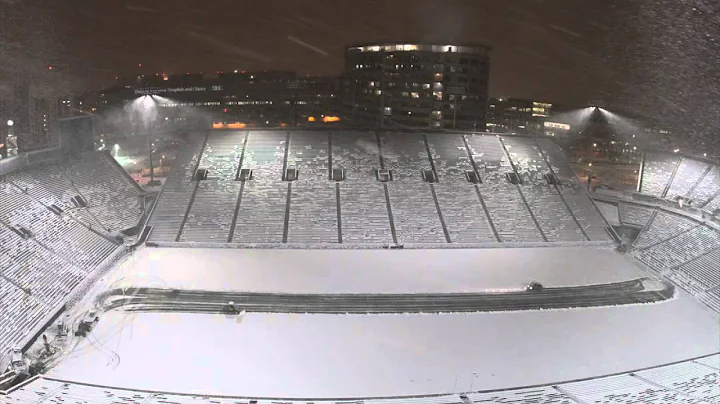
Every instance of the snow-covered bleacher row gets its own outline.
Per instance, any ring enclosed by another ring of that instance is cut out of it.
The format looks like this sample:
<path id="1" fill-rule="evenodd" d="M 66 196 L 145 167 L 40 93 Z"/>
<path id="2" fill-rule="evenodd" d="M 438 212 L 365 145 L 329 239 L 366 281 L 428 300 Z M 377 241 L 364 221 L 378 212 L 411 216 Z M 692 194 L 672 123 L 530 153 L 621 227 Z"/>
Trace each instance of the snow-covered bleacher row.
<path id="1" fill-rule="evenodd" d="M 653 153 L 647 153 L 644 158 L 640 189 L 642 193 L 665 199 L 673 200 L 680 198 L 690 201 L 692 205 L 710 212 L 720 208 L 720 169 L 718 165 L 694 159 L 681 157 L 673 154 Z"/>
<path id="2" fill-rule="evenodd" d="M 102 152 L 92 152 L 69 159 L 20 170 L 9 174 L 5 180 L 45 206 L 55 205 L 68 214 L 88 225 L 106 232 L 125 230 L 136 226 L 144 212 L 142 191 L 109 154 Z M 87 206 L 80 206 L 71 199 L 77 196 L 81 196 Z"/>
<path id="3" fill-rule="evenodd" d="M 104 153 L 89 153 L 78 156 L 72 161 L 46 163 L 41 166 L 32 166 L 6 175 L 0 186 L 0 358 L 22 341 L 65 301 L 68 295 L 98 267 L 120 248 L 119 241 L 109 237 L 106 231 L 117 231 L 136 226 L 143 212 L 142 195 L 129 176 Z M 70 199 L 81 196 L 88 205 L 80 207 Z"/>
<path id="4" fill-rule="evenodd" d="M 153 209 L 153 213 L 148 223 L 153 229 L 153 234 L 157 237 L 175 241 L 179 235 L 188 206 L 197 184 L 191 181 L 201 154 L 204 139 L 193 139 L 179 150 L 175 159 L 173 169 L 167 178 Z"/>
<path id="5" fill-rule="evenodd" d="M 34 379 L 0 397 L 8 404 L 28 404 L 40 402 L 58 403 L 129 404 L 158 404 L 162 403 L 185 404 L 348 404 L 449 404 L 484 403 L 523 403 L 554 404 L 613 403 L 619 404 L 682 403 L 716 403 L 720 398 L 720 355 L 717 354 L 684 362 L 617 375 L 572 382 L 516 389 L 464 393 L 462 398 L 458 393 L 429 396 L 406 397 L 334 399 L 272 399 L 211 396 L 144 391 L 82 384 L 40 377 Z"/>
<path id="6" fill-rule="evenodd" d="M 619 216 L 619 220 L 621 224 L 630 226 L 643 227 L 648 223 L 653 213 L 654 209 L 644 206 L 625 203 L 619 203 L 618 206 Z"/>
<path id="7" fill-rule="evenodd" d="M 203 147 L 195 143 L 180 157 L 160 196 L 149 224 L 155 226 L 148 241 L 158 244 L 180 242 L 256 244 L 261 243 L 317 244 L 425 244 L 470 243 L 612 242 L 614 235 L 557 146 L 549 140 L 491 135 L 356 131 L 259 131 L 210 132 Z M 207 180 L 193 181 L 194 168 L 208 169 Z M 297 169 L 297 179 L 286 181 L 286 170 Z M 387 183 L 378 180 L 386 169 L 392 178 Z M 242 180 L 247 170 L 252 170 L 252 180 Z M 509 174 L 522 178 L 518 183 L 511 183 Z M 561 184 L 547 182 L 554 174 Z"/>
<path id="8" fill-rule="evenodd" d="M 631 255 L 650 269 L 672 281 L 695 295 L 714 309 L 720 312 L 720 300 L 717 292 L 720 288 L 720 273 L 718 264 L 720 260 L 720 232 L 716 227 L 706 223 L 697 222 L 689 218 L 672 213 L 658 210 L 652 216 L 649 222 L 635 241 Z"/>

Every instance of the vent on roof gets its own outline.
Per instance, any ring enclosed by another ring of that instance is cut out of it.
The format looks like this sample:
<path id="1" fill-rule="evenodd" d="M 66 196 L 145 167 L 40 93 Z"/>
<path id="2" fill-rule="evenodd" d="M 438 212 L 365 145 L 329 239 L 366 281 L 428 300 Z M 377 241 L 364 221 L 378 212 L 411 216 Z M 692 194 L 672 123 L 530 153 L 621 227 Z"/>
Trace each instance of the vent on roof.
<path id="1" fill-rule="evenodd" d="M 422 170 L 422 177 L 425 182 L 430 183 L 435 183 L 437 182 L 437 178 L 433 170 Z"/>
<path id="2" fill-rule="evenodd" d="M 81 196 L 79 195 L 77 195 L 73 197 L 72 196 L 71 200 L 76 207 L 87 207 L 87 201 Z"/>
<path id="3" fill-rule="evenodd" d="M 253 170 L 251 169 L 241 169 L 238 178 L 239 181 L 248 181 L 253 179 Z"/>
<path id="4" fill-rule="evenodd" d="M 383 182 L 388 182 L 392 181 L 392 174 L 391 170 L 381 169 L 377 169 L 376 172 L 376 177 L 378 181 Z"/>
<path id="5" fill-rule="evenodd" d="M 204 168 L 198 168 L 195 173 L 193 177 L 193 181 L 202 181 L 207 179 L 209 172 L 209 170 Z"/>
<path id="6" fill-rule="evenodd" d="M 295 181 L 297 180 L 299 175 L 299 171 L 295 168 L 287 168 L 284 173 L 283 180 L 284 181 Z"/>
<path id="7" fill-rule="evenodd" d="M 507 181 L 515 185 L 522 184 L 522 182 L 519 176 L 514 172 L 508 172 L 510 173 L 506 173 L 506 177 Z"/>
<path id="8" fill-rule="evenodd" d="M 343 169 L 333 169 L 331 173 L 331 179 L 334 181 L 344 181 L 345 179 L 345 170 Z"/>
<path id="9" fill-rule="evenodd" d="M 553 185 L 561 185 L 560 181 L 554 173 L 548 173 L 544 175 L 544 177 L 548 184 Z"/>
<path id="10" fill-rule="evenodd" d="M 480 177 L 475 171 L 469 170 L 465 172 L 465 177 L 468 182 L 474 184 L 481 184 L 482 182 Z"/>

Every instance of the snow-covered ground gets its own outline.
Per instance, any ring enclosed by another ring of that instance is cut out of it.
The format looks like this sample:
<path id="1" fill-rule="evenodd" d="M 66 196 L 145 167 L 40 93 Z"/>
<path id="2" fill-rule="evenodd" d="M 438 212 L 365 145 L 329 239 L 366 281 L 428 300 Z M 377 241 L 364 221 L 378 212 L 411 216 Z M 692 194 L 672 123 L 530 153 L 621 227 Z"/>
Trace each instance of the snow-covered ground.
<path id="1" fill-rule="evenodd" d="M 547 286 L 570 286 L 623 281 L 648 275 L 610 248 L 576 247 L 549 248 L 398 250 L 310 250 L 145 248 L 138 251 L 103 279 L 101 288 L 128 286 L 148 286 L 191 289 L 277 292 L 294 293 L 370 293 L 469 292 L 523 288 L 531 281 L 536 280 Z"/>
<path id="2" fill-rule="evenodd" d="M 658 304 L 586 309 L 455 315 L 381 315 L 371 316 L 248 314 L 241 318 L 219 315 L 164 313 L 125 313 L 119 310 L 106 313 L 88 338 L 80 343 L 49 375 L 63 379 L 105 385 L 189 393 L 281 397 L 335 397 L 425 394 L 467 390 L 475 371 L 474 389 L 493 389 L 560 381 L 634 370 L 719 351 L 720 322 L 718 316 L 697 303 L 692 297 L 682 293 L 679 298 Z"/>

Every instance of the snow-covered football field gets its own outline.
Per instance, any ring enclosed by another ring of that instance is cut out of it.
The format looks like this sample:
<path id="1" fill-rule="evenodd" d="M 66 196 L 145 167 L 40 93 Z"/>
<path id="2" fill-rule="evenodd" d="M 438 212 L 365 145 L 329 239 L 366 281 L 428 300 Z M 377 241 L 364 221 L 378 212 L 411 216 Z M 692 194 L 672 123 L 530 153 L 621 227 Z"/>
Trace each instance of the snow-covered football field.
<path id="1" fill-rule="evenodd" d="M 125 313 L 119 310 L 104 314 L 92 333 L 49 372 L 51 377 L 112 386 L 191 393 L 276 397 L 341 397 L 427 394 L 468 390 L 472 381 L 474 390 L 513 387 L 604 375 L 667 363 L 720 351 L 720 318 L 689 296 L 680 292 L 678 298 L 658 304 L 600 308 L 455 315 L 352 315 L 247 314 L 240 318 L 221 315 L 169 313 Z M 120 285 L 145 285 L 201 289 L 291 292 L 454 292 L 520 288 L 530 280 L 538 280 L 547 285 L 575 285 L 632 279 L 646 275 L 611 249 L 567 248 L 372 251 L 368 250 L 279 250 L 141 249 L 102 280 L 95 292 Z"/>
<path id="2" fill-rule="evenodd" d="M 103 283 L 112 287 L 133 286 L 150 286 L 188 289 L 250 291 L 297 293 L 354 293 L 475 292 L 501 289 L 522 289 L 532 280 L 538 281 L 547 286 L 569 286 L 616 282 L 648 276 L 610 248 L 574 247 L 547 248 L 399 250 L 312 250 L 143 248 L 120 264 L 118 268 L 103 279 Z"/>

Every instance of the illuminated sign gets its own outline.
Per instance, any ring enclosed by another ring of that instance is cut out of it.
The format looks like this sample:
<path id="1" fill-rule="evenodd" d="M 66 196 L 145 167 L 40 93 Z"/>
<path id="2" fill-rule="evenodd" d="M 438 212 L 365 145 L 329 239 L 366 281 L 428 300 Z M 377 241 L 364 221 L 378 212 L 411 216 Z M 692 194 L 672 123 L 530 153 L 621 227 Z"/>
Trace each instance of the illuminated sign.
<path id="1" fill-rule="evenodd" d="M 571 126 L 567 124 L 552 122 L 547 122 L 547 120 L 544 124 L 545 128 L 561 129 L 564 130 L 569 131 L 571 128 Z"/>
<path id="2" fill-rule="evenodd" d="M 175 87 L 159 89 L 158 88 L 152 89 L 152 92 L 147 89 L 135 89 L 134 92 L 136 94 L 140 94 L 145 95 L 151 93 L 171 93 L 192 92 L 218 91 L 222 91 L 223 87 L 218 85 L 214 85 L 209 87 L 200 86 L 184 87 Z"/>

